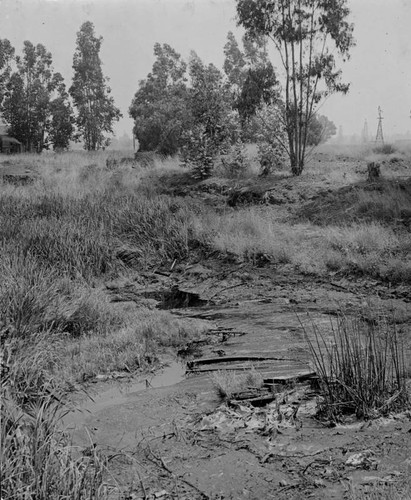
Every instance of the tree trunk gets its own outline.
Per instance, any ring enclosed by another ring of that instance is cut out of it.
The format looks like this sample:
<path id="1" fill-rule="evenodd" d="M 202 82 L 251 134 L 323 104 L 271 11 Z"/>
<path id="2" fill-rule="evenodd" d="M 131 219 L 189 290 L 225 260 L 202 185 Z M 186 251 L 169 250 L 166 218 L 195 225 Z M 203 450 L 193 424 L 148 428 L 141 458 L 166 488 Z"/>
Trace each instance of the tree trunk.
<path id="1" fill-rule="evenodd" d="M 300 176 L 304 168 L 304 158 L 303 158 L 298 159 L 295 155 L 291 160 L 291 171 L 294 176 Z"/>

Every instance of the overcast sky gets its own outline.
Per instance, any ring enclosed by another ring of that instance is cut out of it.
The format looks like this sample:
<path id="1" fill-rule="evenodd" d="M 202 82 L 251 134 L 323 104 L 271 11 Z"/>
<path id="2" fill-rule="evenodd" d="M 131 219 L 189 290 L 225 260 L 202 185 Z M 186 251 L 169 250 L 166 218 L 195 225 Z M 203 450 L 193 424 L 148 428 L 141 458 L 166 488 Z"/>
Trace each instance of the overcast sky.
<path id="1" fill-rule="evenodd" d="M 116 104 L 122 110 L 123 118 L 116 127 L 117 136 L 125 132 L 131 134 L 132 122 L 128 115 L 128 109 L 139 82 L 150 71 L 154 60 L 153 47 L 155 42 L 168 43 L 185 57 L 194 49 L 205 62 L 212 62 L 222 69 L 223 49 L 228 31 L 233 31 L 239 40 L 244 32 L 235 23 L 235 0 L 0 0 L 0 38 L 8 38 L 20 54 L 24 40 L 44 44 L 53 56 L 55 70 L 61 72 L 69 87 L 72 76 L 72 59 L 75 48 L 76 34 L 82 23 L 88 20 L 94 23 L 96 34 L 104 37 L 101 53 L 104 74 L 109 77 Z M 411 131 L 411 0 L 349 0 L 357 43 L 349 62 L 342 66 L 345 81 L 351 82 L 351 90 L 347 96 L 332 96 L 319 110 L 344 129 L 344 134 L 360 134 L 366 119 L 372 136 L 376 134 L 378 105 L 383 109 L 385 135 Z"/>

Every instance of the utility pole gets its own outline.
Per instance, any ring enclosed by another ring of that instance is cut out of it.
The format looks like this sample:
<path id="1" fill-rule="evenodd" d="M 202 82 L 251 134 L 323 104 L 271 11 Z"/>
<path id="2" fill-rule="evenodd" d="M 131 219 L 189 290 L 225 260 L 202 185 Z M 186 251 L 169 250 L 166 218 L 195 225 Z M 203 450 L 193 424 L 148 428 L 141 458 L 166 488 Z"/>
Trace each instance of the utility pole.
<path id="1" fill-rule="evenodd" d="M 378 122 L 377 133 L 375 142 L 377 143 L 380 142 L 383 144 L 384 144 L 384 139 L 383 135 L 382 122 L 383 118 L 382 115 L 382 111 L 379 105 L 378 110 Z"/>

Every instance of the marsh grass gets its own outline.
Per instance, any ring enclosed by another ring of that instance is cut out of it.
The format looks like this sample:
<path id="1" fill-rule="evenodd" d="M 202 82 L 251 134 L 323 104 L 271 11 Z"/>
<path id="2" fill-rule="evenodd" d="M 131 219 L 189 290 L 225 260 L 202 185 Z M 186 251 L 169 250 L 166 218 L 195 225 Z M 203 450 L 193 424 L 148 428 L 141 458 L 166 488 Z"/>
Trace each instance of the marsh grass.
<path id="1" fill-rule="evenodd" d="M 319 406 L 319 414 L 327 419 L 339 420 L 344 413 L 355 413 L 358 418 L 372 418 L 407 408 L 411 402 L 407 387 L 407 368 L 409 362 L 406 358 L 403 342 L 397 330 L 395 319 L 384 314 L 374 315 L 373 319 L 368 321 L 363 315 L 351 318 L 341 314 L 335 323 L 331 322 L 330 326 L 331 332 L 323 333 L 314 323 L 311 331 L 305 330 L 306 337 L 319 379 L 321 399 Z"/>

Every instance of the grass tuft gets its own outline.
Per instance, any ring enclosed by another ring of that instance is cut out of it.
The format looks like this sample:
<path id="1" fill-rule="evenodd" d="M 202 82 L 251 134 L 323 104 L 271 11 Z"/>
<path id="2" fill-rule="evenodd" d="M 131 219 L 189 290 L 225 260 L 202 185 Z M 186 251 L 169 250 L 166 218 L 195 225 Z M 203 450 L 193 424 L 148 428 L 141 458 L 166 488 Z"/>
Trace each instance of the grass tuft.
<path id="1" fill-rule="evenodd" d="M 250 370 L 241 373 L 234 371 L 221 370 L 214 372 L 211 376 L 212 383 L 219 397 L 224 400 L 232 398 L 234 394 L 250 388 L 261 388 L 264 382 L 261 374 L 252 367 Z"/>
<path id="2" fill-rule="evenodd" d="M 313 325 L 312 337 L 305 331 L 313 360 L 319 377 L 322 400 L 319 405 L 319 413 L 326 418 L 336 421 L 345 413 L 355 413 L 358 418 L 372 418 L 392 412 L 400 411 L 409 406 L 410 398 L 407 387 L 407 364 L 402 341 L 396 327 L 395 320 L 384 315 L 374 315 L 372 321 L 363 316 L 351 318 L 341 314 L 335 324 L 331 323 L 331 334 L 327 336 L 319 330 L 318 326 Z"/>

